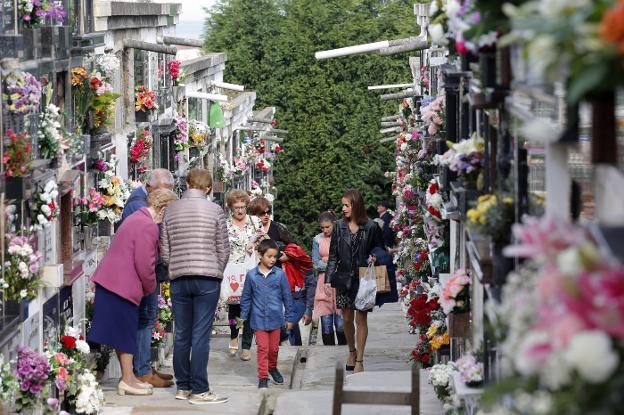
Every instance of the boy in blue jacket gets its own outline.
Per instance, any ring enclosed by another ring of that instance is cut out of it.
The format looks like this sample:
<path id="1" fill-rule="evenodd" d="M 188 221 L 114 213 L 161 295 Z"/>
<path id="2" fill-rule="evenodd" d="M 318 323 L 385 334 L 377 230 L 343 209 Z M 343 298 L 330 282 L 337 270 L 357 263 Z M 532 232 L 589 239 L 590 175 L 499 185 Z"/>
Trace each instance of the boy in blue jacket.
<path id="1" fill-rule="evenodd" d="M 258 247 L 260 265 L 247 272 L 241 300 L 241 317 L 243 321 L 248 319 L 251 312 L 251 327 L 255 330 L 257 349 L 259 388 L 268 388 L 269 373 L 276 384 L 283 384 L 285 380 L 277 368 L 280 338 L 280 328 L 287 322 L 287 328 L 291 330 L 294 325 L 292 297 L 289 283 L 285 274 L 280 268 L 275 266 L 278 257 L 279 249 L 275 241 L 265 238 Z"/>

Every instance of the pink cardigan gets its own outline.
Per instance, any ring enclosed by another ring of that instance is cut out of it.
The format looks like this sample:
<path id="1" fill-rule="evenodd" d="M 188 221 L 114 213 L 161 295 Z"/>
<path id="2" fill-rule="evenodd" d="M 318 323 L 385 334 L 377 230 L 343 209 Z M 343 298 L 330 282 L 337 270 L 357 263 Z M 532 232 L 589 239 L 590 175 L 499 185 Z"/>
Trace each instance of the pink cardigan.
<path id="1" fill-rule="evenodd" d="M 156 287 L 155 267 L 158 255 L 159 229 L 147 208 L 141 208 L 126 219 L 115 235 L 108 251 L 92 277 L 92 281 L 125 299 L 139 306 L 142 296 L 152 293 Z"/>

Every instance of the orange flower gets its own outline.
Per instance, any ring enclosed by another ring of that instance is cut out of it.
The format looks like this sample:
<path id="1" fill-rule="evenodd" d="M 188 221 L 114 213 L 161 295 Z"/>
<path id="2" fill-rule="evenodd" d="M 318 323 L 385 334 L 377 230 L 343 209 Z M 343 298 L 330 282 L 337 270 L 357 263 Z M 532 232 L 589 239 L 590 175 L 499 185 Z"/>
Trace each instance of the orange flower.
<path id="1" fill-rule="evenodd" d="M 81 86 L 83 85 L 85 80 L 90 76 L 84 67 L 78 67 L 72 69 L 72 79 L 71 77 L 72 86 Z"/>
<path id="2" fill-rule="evenodd" d="M 618 3 L 604 13 L 600 26 L 600 35 L 602 39 L 617 46 L 619 53 L 624 55 L 624 0 L 620 0 Z"/>

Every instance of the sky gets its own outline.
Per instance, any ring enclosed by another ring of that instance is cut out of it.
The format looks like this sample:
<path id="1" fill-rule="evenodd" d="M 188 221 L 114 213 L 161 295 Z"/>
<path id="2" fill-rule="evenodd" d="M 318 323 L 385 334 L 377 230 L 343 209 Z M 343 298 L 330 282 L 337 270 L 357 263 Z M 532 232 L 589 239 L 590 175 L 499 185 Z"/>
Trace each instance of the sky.
<path id="1" fill-rule="evenodd" d="M 182 13 L 179 18 L 179 23 L 176 28 L 176 35 L 183 37 L 200 38 L 203 33 L 203 26 L 206 15 L 203 9 L 205 7 L 210 7 L 215 4 L 217 0 L 158 0 L 158 2 L 177 3 L 182 3 Z"/>

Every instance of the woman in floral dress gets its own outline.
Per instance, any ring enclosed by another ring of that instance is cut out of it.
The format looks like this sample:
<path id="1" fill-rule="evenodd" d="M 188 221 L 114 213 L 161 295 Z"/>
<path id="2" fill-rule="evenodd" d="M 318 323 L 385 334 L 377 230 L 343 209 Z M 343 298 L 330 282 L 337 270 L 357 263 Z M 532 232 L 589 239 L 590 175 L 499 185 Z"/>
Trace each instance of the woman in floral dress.
<path id="1" fill-rule="evenodd" d="M 228 236 L 230 247 L 230 252 L 229 263 L 245 263 L 247 256 L 253 252 L 257 234 L 250 217 L 247 213 L 247 208 L 250 200 L 249 196 L 245 191 L 239 190 L 234 190 L 229 192 L 226 198 L 226 203 L 231 213 L 230 217 L 227 221 Z M 239 347 L 238 340 L 239 332 L 236 319 L 240 317 L 240 300 L 237 302 L 230 301 L 228 305 L 228 317 L 230 325 L 231 337 L 229 347 L 230 353 L 233 357 L 237 352 Z M 247 361 L 251 359 L 251 355 L 250 350 L 253 338 L 253 331 L 247 321 L 243 327 L 242 344 L 240 357 L 242 361 Z"/>

